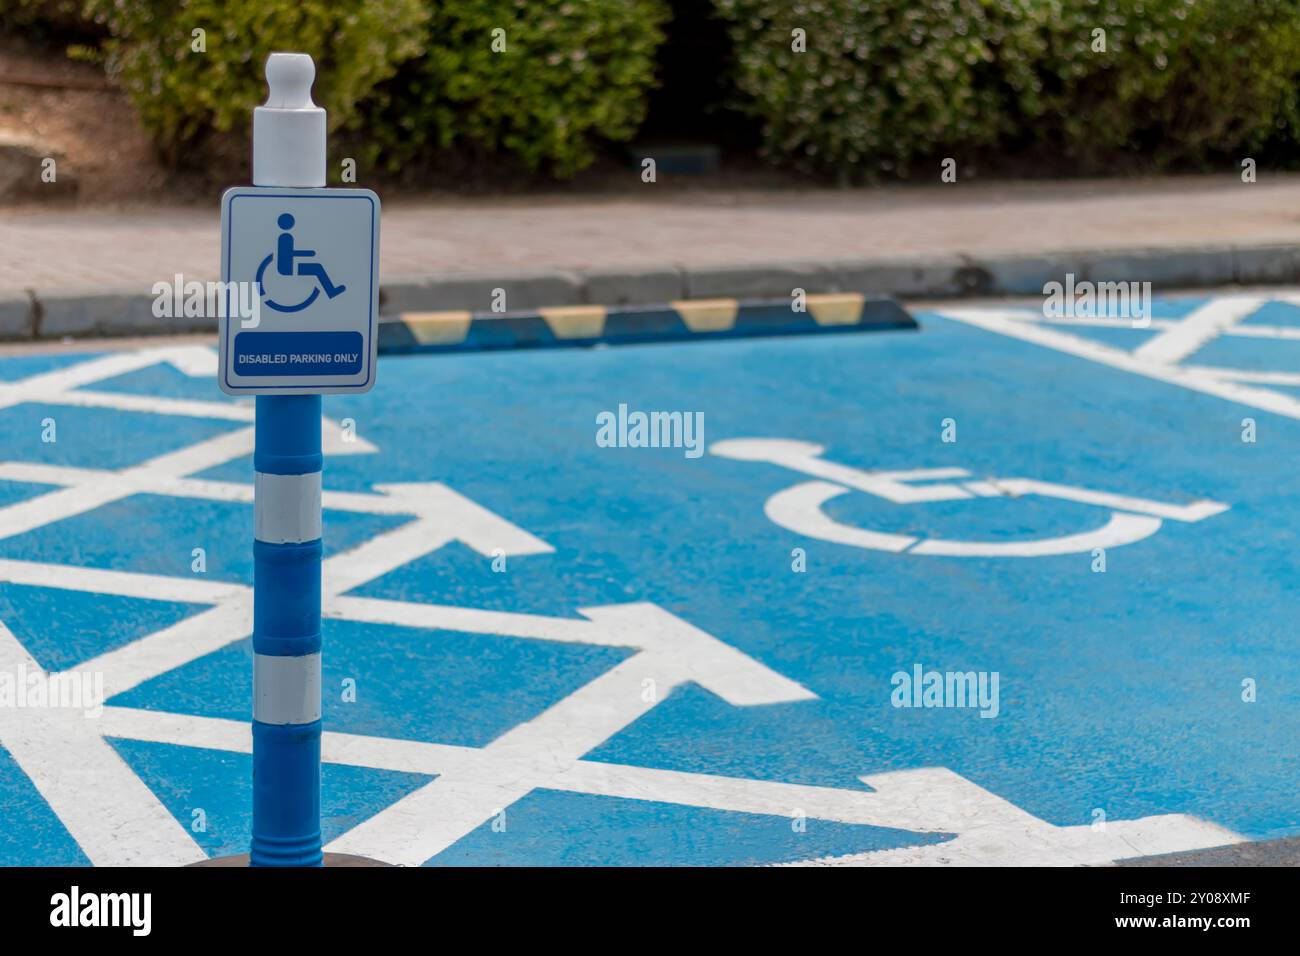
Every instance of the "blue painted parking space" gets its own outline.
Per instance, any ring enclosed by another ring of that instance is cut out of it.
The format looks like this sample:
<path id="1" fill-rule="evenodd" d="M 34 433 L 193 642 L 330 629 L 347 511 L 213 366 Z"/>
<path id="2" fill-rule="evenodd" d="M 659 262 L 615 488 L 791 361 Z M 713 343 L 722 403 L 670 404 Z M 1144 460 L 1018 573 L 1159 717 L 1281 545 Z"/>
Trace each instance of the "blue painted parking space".
<path id="1" fill-rule="evenodd" d="M 1300 307 L 1283 295 L 1158 300 L 1150 323 L 1045 319 L 1039 309 L 954 307 L 918 315 L 923 330 L 545 351 L 385 356 L 370 394 L 325 398 L 325 508 L 323 821 L 326 848 L 409 865 L 755 864 L 817 861 L 1087 863 L 1300 833 L 1299 772 L 1289 754 L 1300 720 L 1300 671 L 1292 631 L 1300 508 L 1291 490 L 1300 435 Z M 252 407 L 217 393 L 215 354 L 201 346 L 0 359 L 0 671 L 20 676 L 0 714 L 0 864 L 175 863 L 247 850 L 250 828 Z M 35 702 L 39 687 L 51 696 L 80 689 L 76 703 Z"/>

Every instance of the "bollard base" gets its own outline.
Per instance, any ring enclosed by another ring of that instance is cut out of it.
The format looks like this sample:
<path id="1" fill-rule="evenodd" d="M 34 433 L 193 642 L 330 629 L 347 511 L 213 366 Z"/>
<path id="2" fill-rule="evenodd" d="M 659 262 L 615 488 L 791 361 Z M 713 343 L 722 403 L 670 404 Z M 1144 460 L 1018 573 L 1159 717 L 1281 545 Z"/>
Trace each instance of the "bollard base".
<path id="1" fill-rule="evenodd" d="M 389 867 L 394 865 L 366 857 L 348 854 L 332 853 L 323 853 L 323 866 L 328 867 Z M 241 854 L 212 858 L 187 865 L 193 867 L 249 867 L 249 853 Z"/>

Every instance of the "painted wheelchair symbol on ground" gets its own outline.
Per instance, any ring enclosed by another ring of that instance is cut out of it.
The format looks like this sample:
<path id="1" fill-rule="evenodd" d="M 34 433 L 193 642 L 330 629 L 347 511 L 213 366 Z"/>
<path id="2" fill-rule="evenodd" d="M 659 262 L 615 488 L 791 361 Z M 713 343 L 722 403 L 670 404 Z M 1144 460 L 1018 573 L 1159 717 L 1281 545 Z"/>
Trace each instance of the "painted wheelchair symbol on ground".
<path id="1" fill-rule="evenodd" d="M 730 439 L 712 444 L 710 452 L 719 457 L 773 464 L 822 480 L 804 481 L 769 497 L 763 511 L 776 525 L 807 537 L 872 550 L 921 555 L 957 557 L 1042 557 L 1086 552 L 1130 544 L 1148 538 L 1161 528 L 1163 521 L 1197 522 L 1228 510 L 1229 505 L 1207 500 L 1179 505 L 1026 478 L 987 478 L 953 483 L 953 479 L 971 479 L 969 471 L 954 467 L 891 471 L 866 471 L 822 459 L 824 447 L 810 442 L 777 438 Z M 1034 495 L 1111 509 L 1109 519 L 1100 527 L 1068 535 L 1008 541 L 991 541 L 926 538 L 846 525 L 825 514 L 824 504 L 853 490 L 865 492 L 899 504 L 908 504 L 1005 496 L 1015 498 Z"/>
<path id="2" fill-rule="evenodd" d="M 315 302 L 322 290 L 331 300 L 346 291 L 346 285 L 334 286 L 323 264 L 319 262 L 298 262 L 299 259 L 309 259 L 316 255 L 315 250 L 295 249 L 292 231 L 296 219 L 287 211 L 278 217 L 277 224 L 281 230 L 276 243 L 276 251 L 267 255 L 260 264 L 256 273 L 256 282 L 266 306 L 278 312 L 291 313 L 303 311 Z M 275 274 L 284 277 L 310 277 L 316 281 L 307 297 L 292 305 L 281 304 L 271 298 L 264 283 L 264 278 L 267 268 L 274 260 L 276 265 Z"/>

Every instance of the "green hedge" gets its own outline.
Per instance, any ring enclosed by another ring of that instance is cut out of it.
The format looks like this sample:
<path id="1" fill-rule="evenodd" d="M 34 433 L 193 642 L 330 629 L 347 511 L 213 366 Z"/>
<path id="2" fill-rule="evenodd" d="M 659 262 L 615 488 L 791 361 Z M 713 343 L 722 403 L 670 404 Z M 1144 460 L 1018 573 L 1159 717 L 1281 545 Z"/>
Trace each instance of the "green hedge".
<path id="1" fill-rule="evenodd" d="M 1027 39 L 1014 29 L 1033 0 L 994 5 L 976 0 L 715 0 L 720 14 L 731 21 L 737 85 L 749 98 L 744 107 L 763 119 L 766 154 L 809 170 L 830 170 L 847 179 L 874 172 L 906 173 L 913 161 L 962 146 L 990 144 L 1011 126 L 1012 117 L 1004 107 L 1008 91 L 1032 83 L 1029 62 L 1018 48 Z M 804 52 L 796 52 L 794 30 L 803 30 Z"/>
<path id="2" fill-rule="evenodd" d="M 247 138 L 252 108 L 266 99 L 263 65 L 270 52 L 285 50 L 310 53 L 317 62 L 316 101 L 328 109 L 331 126 L 347 125 L 362 99 L 403 60 L 418 53 L 421 30 L 427 14 L 422 0 L 258 0 L 244 4 L 221 0 L 88 0 L 87 11 L 112 34 L 106 46 L 108 70 L 119 75 L 165 160 L 174 165 L 195 157 L 187 154 L 202 147 L 210 130 Z M 192 50 L 192 30 L 205 30 L 205 52 Z"/>
<path id="3" fill-rule="evenodd" d="M 1132 155 L 1159 165 L 1199 163 L 1282 136 L 1294 145 L 1300 38 L 1300 0 L 715 0 L 720 15 L 728 20 L 736 51 L 735 77 L 746 110 L 762 119 L 766 152 L 773 160 L 854 179 L 885 173 L 907 173 L 920 159 L 1023 150 L 1065 159 L 1078 171 L 1114 167 Z M 793 52 L 791 30 L 806 30 L 807 53 Z M 1105 29 L 1106 52 L 1094 52 L 1094 29 Z"/>
<path id="4" fill-rule="evenodd" d="M 1066 156 L 1086 169 L 1106 167 L 1118 152 L 1137 155 L 1157 165 L 1201 165 L 1252 150 L 1279 134 L 1296 146 L 1300 129 L 1295 123 L 1295 96 L 1300 77 L 1300 0 L 1106 0 L 1100 3 L 1055 1 L 1045 20 L 1053 42 L 1039 71 L 1059 90 L 1033 118 L 1042 139 L 1064 143 Z M 1089 47 L 1090 31 L 1097 26 L 1106 28 L 1107 54 L 1092 54 Z"/>
<path id="5" fill-rule="evenodd" d="M 593 161 L 598 140 L 626 140 L 634 134 L 644 116 L 647 93 L 654 82 L 655 58 L 669 10 L 661 0 L 569 0 L 545 4 L 534 0 L 479 0 L 431 5 L 420 57 L 409 60 L 388 83 L 383 84 L 361 118 L 371 159 L 392 170 L 436 148 L 475 153 L 507 152 L 531 169 L 544 169 L 563 178 Z M 504 50 L 493 49 L 493 41 L 504 42 Z"/>
<path id="6" fill-rule="evenodd" d="M 86 12 L 109 30 L 105 51 L 108 70 L 120 76 L 165 161 L 174 166 L 198 157 L 211 132 L 245 138 L 251 109 L 266 95 L 261 65 L 272 50 L 310 52 L 319 66 L 315 100 L 329 110 L 331 128 L 348 130 L 363 160 L 394 170 L 441 149 L 514 155 L 525 166 L 567 177 L 592 161 L 597 141 L 630 139 L 642 120 L 668 13 L 664 0 L 575 0 L 546 4 L 530 0 L 261 0 L 249 4 L 216 0 L 86 0 Z M 206 29 L 206 52 L 193 51 L 190 34 L 196 28 Z M 504 51 L 492 49 L 497 30 L 504 31 Z"/>
<path id="7" fill-rule="evenodd" d="M 715 67 L 732 75 L 743 109 L 762 122 L 765 153 L 775 161 L 849 180 L 935 171 L 937 157 L 995 161 L 1041 157 L 1044 173 L 1085 172 L 1206 164 L 1249 154 L 1293 163 L 1300 143 L 1300 0 L 711 0 L 733 40 L 733 58 Z M 332 127 L 351 138 L 345 145 L 370 168 L 422 170 L 430 158 L 453 152 L 472 163 L 487 155 L 507 155 L 526 168 L 568 177 L 594 160 L 599 143 L 630 139 L 643 119 L 669 12 L 664 0 L 311 0 L 0 0 L 0 18 L 29 29 L 77 31 L 76 7 L 108 34 L 103 50 L 108 70 L 120 76 L 166 162 L 206 166 L 228 179 L 220 161 L 242 162 L 251 108 L 265 97 L 262 63 L 273 50 L 305 50 L 318 60 L 317 101 L 329 109 Z M 206 29 L 206 52 L 192 51 L 192 29 Z M 806 35 L 806 53 L 791 49 L 796 28 Z M 1105 52 L 1093 50 L 1097 29 L 1105 30 Z"/>

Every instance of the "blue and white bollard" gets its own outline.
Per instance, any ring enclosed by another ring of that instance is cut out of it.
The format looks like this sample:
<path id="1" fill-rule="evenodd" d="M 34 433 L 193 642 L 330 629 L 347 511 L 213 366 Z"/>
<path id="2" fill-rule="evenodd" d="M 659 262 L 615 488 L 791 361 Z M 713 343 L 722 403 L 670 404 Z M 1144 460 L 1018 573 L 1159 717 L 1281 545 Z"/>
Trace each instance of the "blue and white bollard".
<path id="1" fill-rule="evenodd" d="M 322 469 L 320 396 L 258 396 L 256 402 L 254 586 L 253 829 L 250 861 L 253 866 L 316 866 L 322 863 L 320 819 L 321 665 L 321 487 Z"/>
<path id="2" fill-rule="evenodd" d="M 253 825 L 250 864 L 256 866 L 318 866 L 323 864 L 320 827 L 322 466 L 320 395 L 271 396 L 256 397 L 254 581 Z M 325 111 L 312 104 L 310 90 L 315 72 L 310 56 L 277 52 L 268 59 L 266 73 L 270 90 L 267 105 L 255 108 L 253 138 L 253 185 L 284 188 L 325 186 Z"/>
<path id="3" fill-rule="evenodd" d="M 363 188 L 326 188 L 326 114 L 310 98 L 316 69 L 308 54 L 273 53 L 267 61 L 268 99 L 253 111 L 253 186 L 232 186 L 222 197 L 222 279 L 232 290 L 239 283 L 251 284 L 256 308 L 248 317 L 224 308 L 219 318 L 219 385 L 226 394 L 256 396 L 253 640 L 253 819 L 250 861 L 254 866 L 320 866 L 323 862 L 320 822 L 321 746 L 322 394 L 363 394 L 375 385 L 380 197 Z M 269 290 L 263 281 L 274 276 L 279 286 Z"/>

